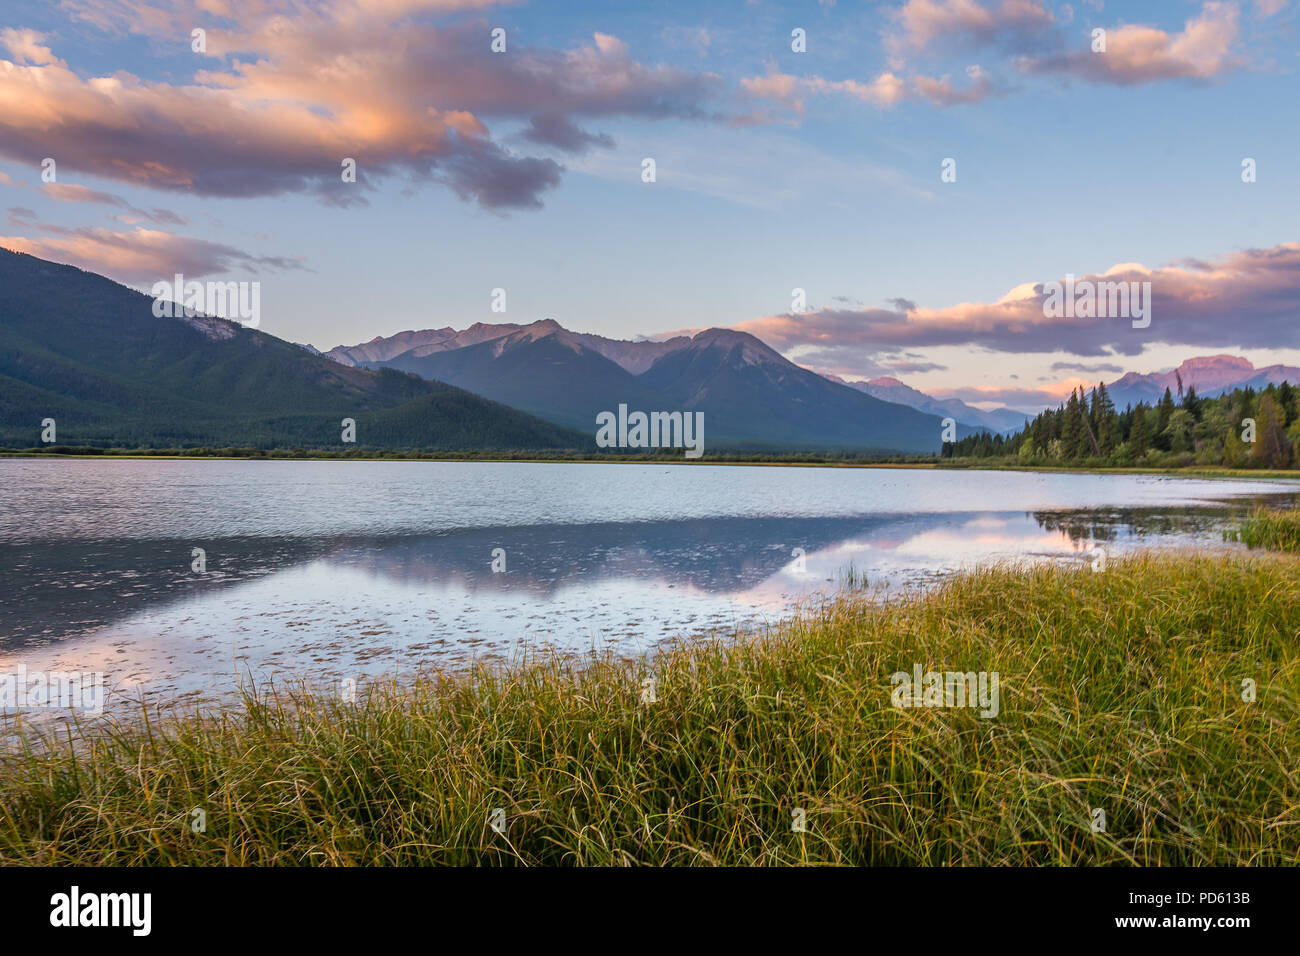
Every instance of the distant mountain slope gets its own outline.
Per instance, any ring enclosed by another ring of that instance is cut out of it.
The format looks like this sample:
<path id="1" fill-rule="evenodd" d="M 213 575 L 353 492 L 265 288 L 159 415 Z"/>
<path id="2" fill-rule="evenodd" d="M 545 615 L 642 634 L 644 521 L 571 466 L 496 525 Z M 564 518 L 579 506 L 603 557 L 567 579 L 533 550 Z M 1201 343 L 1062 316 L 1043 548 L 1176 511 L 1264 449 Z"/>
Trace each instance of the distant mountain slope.
<path id="1" fill-rule="evenodd" d="M 384 337 L 377 336 L 368 342 L 353 346 L 338 346 L 322 354 L 344 365 L 356 366 L 383 362 L 405 353 L 412 352 L 417 356 L 469 346 L 519 330 L 522 326 L 515 324 L 490 324 L 476 323 L 467 329 L 459 331 L 449 327 L 431 330 L 407 331 Z"/>
<path id="2" fill-rule="evenodd" d="M 348 416 L 357 422 L 357 444 L 429 448 L 551 448 L 588 446 L 590 439 L 450 387 L 390 370 L 351 369 L 272 336 L 219 318 L 178 319 L 153 316 L 151 298 L 93 273 L 0 249 L 0 444 L 16 448 L 38 445 L 42 418 L 56 420 L 58 443 L 139 446 L 341 446 L 341 420 Z"/>
<path id="3" fill-rule="evenodd" d="M 338 346 L 323 354 L 345 365 L 382 364 L 401 355 L 418 358 L 439 352 L 462 348 L 521 331 L 525 326 L 511 323 L 491 324 L 477 323 L 462 331 L 449 328 L 403 332 L 387 337 L 379 337 L 355 346 Z M 662 342 L 649 340 L 633 341 L 613 339 L 593 334 L 564 331 L 570 339 L 603 356 L 634 375 L 644 372 L 662 355 L 690 341 L 689 337 L 679 336 Z"/>
<path id="4" fill-rule="evenodd" d="M 644 387 L 637 378 L 609 359 L 584 345 L 584 337 L 567 331 L 552 320 L 543 320 L 499 338 L 458 349 L 421 355 L 409 352 L 380 364 L 456 386 L 561 424 L 588 432 L 594 441 L 596 416 L 599 411 L 615 410 L 620 401 L 634 407 L 658 408 L 664 400 Z"/>
<path id="5" fill-rule="evenodd" d="M 1282 365 L 1257 368 L 1244 357 L 1222 354 L 1213 356 L 1194 357 L 1185 361 L 1174 370 L 1146 374 L 1128 373 L 1106 386 L 1115 405 L 1120 409 L 1140 401 L 1153 404 L 1159 400 L 1167 387 L 1176 396 L 1180 377 L 1184 388 L 1195 387 L 1198 394 L 1209 397 L 1234 388 L 1249 386 L 1257 389 L 1287 381 L 1293 384 L 1300 384 L 1300 368 Z"/>
<path id="6" fill-rule="evenodd" d="M 1216 396 L 1224 392 L 1240 388 L 1249 387 L 1259 391 L 1271 384 L 1280 384 L 1285 381 L 1295 385 L 1300 385 L 1300 368 L 1278 364 L 1256 369 L 1256 374 L 1247 379 L 1224 386 L 1209 389 L 1200 393 L 1209 396 Z"/>
<path id="7" fill-rule="evenodd" d="M 940 419 L 904 405 L 886 402 L 835 383 L 794 364 L 750 334 L 726 329 L 710 329 L 695 335 L 688 345 L 672 350 L 657 361 L 639 380 L 669 398 L 670 406 L 705 412 L 707 422 L 714 419 L 722 430 L 758 443 L 799 447 L 845 448 L 915 452 L 938 452 L 942 427 Z M 971 430 L 958 428 L 959 438 Z"/>
<path id="8" fill-rule="evenodd" d="M 686 345 L 692 340 L 686 336 L 679 336 L 663 341 L 630 341 L 611 339 L 601 336 L 583 333 L 571 333 L 585 346 L 611 360 L 633 375 L 639 375 L 645 372 L 662 356 Z"/>
<path id="9" fill-rule="evenodd" d="M 1108 394 L 1119 410 L 1138 402 L 1157 403 L 1167 387 L 1176 397 L 1180 376 L 1183 388 L 1194 387 L 1202 397 L 1212 397 L 1236 388 L 1249 387 L 1259 389 L 1286 381 L 1300 385 L 1300 368 L 1280 364 L 1257 368 L 1245 357 L 1221 354 L 1188 358 L 1175 369 L 1152 373 L 1127 373 L 1107 385 Z M 1030 415 L 1007 408 L 981 410 L 955 399 L 944 400 L 936 399 L 893 378 L 879 378 L 866 381 L 846 381 L 833 375 L 824 375 L 828 379 L 882 399 L 907 405 L 932 414 L 952 417 L 961 424 L 1009 434 L 1021 430 Z"/>
<path id="10" fill-rule="evenodd" d="M 937 399 L 921 391 L 906 385 L 896 378 L 884 377 L 863 381 L 846 381 L 832 375 L 825 375 L 826 378 L 886 401 L 907 405 L 922 411 L 942 417 L 952 417 L 959 423 L 977 429 L 984 429 L 994 432 L 1013 432 L 1020 429 L 1033 416 L 1007 408 L 982 410 L 956 399 Z"/>

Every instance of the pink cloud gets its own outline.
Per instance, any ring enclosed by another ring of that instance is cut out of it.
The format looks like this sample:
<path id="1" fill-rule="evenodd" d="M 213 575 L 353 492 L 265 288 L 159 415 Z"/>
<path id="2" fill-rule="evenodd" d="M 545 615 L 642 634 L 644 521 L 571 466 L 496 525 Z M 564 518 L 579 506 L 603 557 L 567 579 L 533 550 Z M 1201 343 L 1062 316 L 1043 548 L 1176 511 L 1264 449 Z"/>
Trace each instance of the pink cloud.
<path id="1" fill-rule="evenodd" d="M 946 75 L 937 79 L 921 75 L 916 76 L 912 82 L 916 92 L 934 105 L 944 107 L 978 103 L 995 92 L 994 84 L 978 65 L 967 68 L 967 75 L 971 82 L 966 88 L 958 88 L 953 86 Z"/>
<path id="2" fill-rule="evenodd" d="M 894 27 L 885 31 L 884 42 L 892 72 L 908 74 L 909 93 L 939 106 L 976 102 L 995 92 L 998 84 L 982 73 L 968 89 L 956 89 L 943 77 L 936 79 L 904 69 L 907 60 L 934 52 L 960 52 L 989 49 L 1016 56 L 1008 62 L 1022 74 L 1068 74 L 1091 82 L 1127 85 L 1182 79 L 1207 79 L 1243 66 L 1244 59 L 1233 52 L 1239 37 L 1238 5 L 1228 0 L 1205 2 L 1197 15 L 1187 19 L 1181 32 L 1171 33 L 1152 26 L 1125 24 L 1106 29 L 1106 52 L 1093 52 L 1090 33 L 1082 49 L 1067 49 L 1068 40 L 1063 24 L 1073 21 L 1073 9 L 1063 6 L 1061 21 L 1039 0 L 1002 0 L 988 3 L 977 0 L 908 0 L 891 17 Z M 1264 0 L 1258 14 L 1264 18 L 1280 11 L 1282 0 Z"/>
<path id="3" fill-rule="evenodd" d="M 1239 33 L 1239 10 L 1234 3 L 1211 2 L 1204 4 L 1199 15 L 1187 20 L 1181 32 L 1172 34 L 1151 26 L 1127 25 L 1106 29 L 1106 52 L 1093 52 L 1091 48 L 1044 56 L 1028 56 L 1021 58 L 1017 65 L 1022 72 L 1067 74 L 1094 81 L 1126 86 L 1180 78 L 1207 79 L 1240 67 L 1241 61 L 1232 52 Z"/>
<path id="4" fill-rule="evenodd" d="M 975 0 L 909 0 L 893 15 L 899 31 L 887 35 L 886 45 L 897 57 L 909 52 L 916 53 L 944 43 L 966 49 L 994 45 L 1020 47 L 1040 36 L 1055 24 L 1054 15 L 1038 0 L 1004 0 L 986 5 Z"/>
<path id="5" fill-rule="evenodd" d="M 927 388 L 926 393 L 939 400 L 956 399 L 975 405 L 1005 405 L 1015 408 L 1044 408 L 1056 405 L 1066 400 L 1072 391 L 1081 387 L 1086 391 L 1097 384 L 1099 378 L 1090 379 L 1076 377 L 1033 388 L 1013 387 L 989 387 Z"/>
<path id="6" fill-rule="evenodd" d="M 188 220 L 167 209 L 155 208 L 151 210 L 144 210 L 133 206 L 120 196 L 80 185 L 61 183 L 43 183 L 39 188 L 40 192 L 49 198 L 62 202 L 85 203 L 107 205 L 124 210 L 125 215 L 116 217 L 132 223 L 142 221 L 161 224 L 181 225 L 186 224 Z"/>
<path id="7" fill-rule="evenodd" d="M 28 227 L 35 225 L 55 235 L 35 238 L 20 236 L 0 237 L 0 247 L 104 274 L 124 282 L 151 284 L 180 273 L 192 278 L 238 271 L 255 272 L 303 268 L 299 262 L 282 257 L 259 257 L 227 245 L 178 235 L 165 231 L 137 228 L 126 233 L 97 228 L 66 229 L 61 227 L 24 223 Z"/>
<path id="8" fill-rule="evenodd" d="M 42 45 L 45 39 L 44 35 L 30 29 L 6 28 L 0 31 L 0 45 L 7 49 L 17 62 L 38 65 L 52 64 L 56 61 L 49 47 Z"/>
<path id="9" fill-rule="evenodd" d="M 946 76 L 935 78 L 919 74 L 906 79 L 890 71 L 884 71 L 867 83 L 851 79 L 833 81 L 814 75 L 801 77 L 775 72 L 740 80 L 742 90 L 751 97 L 776 101 L 797 112 L 804 112 L 806 98 L 816 95 L 843 95 L 887 109 L 907 101 L 920 99 L 942 107 L 979 102 L 995 92 L 992 82 L 979 66 L 971 66 L 966 70 L 971 82 L 965 89 L 955 87 Z"/>

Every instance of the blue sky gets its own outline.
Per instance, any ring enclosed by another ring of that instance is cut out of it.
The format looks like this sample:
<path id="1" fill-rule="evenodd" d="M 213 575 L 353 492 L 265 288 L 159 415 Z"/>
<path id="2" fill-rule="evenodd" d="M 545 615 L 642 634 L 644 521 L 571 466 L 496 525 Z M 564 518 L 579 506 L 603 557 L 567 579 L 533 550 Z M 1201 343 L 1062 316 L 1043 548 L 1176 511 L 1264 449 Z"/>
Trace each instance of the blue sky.
<path id="1" fill-rule="evenodd" d="M 478 0 L 331 0 L 315 4 L 73 0 L 57 5 L 11 2 L 0 38 L 0 245 L 83 266 L 144 289 L 172 274 L 262 282 L 263 331 L 326 348 L 408 329 L 555 318 L 568 328 L 625 338 L 716 326 L 746 327 L 801 364 L 848 377 L 894 376 L 932 393 L 1033 405 L 1039 391 L 1173 365 L 1190 355 L 1235 352 L 1262 364 L 1300 364 L 1296 324 L 1300 285 L 1297 9 L 1289 2 L 1054 3 L 1049 0 L 912 0 L 883 3 L 489 3 Z M 1101 273 L 1126 262 L 1154 271 L 1153 327 L 1141 332 L 1112 325 L 1089 339 L 995 305 L 1016 286 Z M 339 153 L 359 157 L 359 183 L 339 182 Z M 43 156 L 57 159 L 61 195 L 40 180 Z M 191 51 L 190 25 L 207 29 L 207 52 Z M 507 289 L 507 314 L 489 311 L 493 288 Z M 792 314 L 791 289 L 806 289 L 808 313 Z M 491 28 L 506 30 L 506 53 L 489 50 Z M 956 182 L 940 182 L 940 163 L 956 159 Z M 1107 51 L 1091 51 L 1093 28 L 1106 29 Z M 656 182 L 641 182 L 643 158 L 656 160 Z M 1256 160 L 1257 181 L 1242 183 L 1243 158 Z M 793 29 L 806 31 L 806 52 L 791 51 Z M 531 123 L 561 134 L 528 137 Z"/>

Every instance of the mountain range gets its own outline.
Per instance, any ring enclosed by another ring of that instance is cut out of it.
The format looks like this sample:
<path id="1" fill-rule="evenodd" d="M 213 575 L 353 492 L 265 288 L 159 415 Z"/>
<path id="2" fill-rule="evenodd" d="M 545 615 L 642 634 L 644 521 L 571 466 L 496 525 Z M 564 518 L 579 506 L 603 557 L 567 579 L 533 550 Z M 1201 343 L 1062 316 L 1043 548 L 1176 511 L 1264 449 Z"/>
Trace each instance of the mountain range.
<path id="1" fill-rule="evenodd" d="M 338 346 L 323 354 L 345 365 L 350 366 L 384 362 L 405 354 L 409 358 L 421 358 L 437 352 L 451 351 L 521 331 L 526 326 L 511 323 L 489 324 L 476 323 L 461 332 L 449 327 L 435 330 L 407 331 L 384 337 L 378 336 L 366 343 L 354 346 Z M 635 375 L 645 371 L 662 355 L 688 342 L 690 337 L 680 336 L 661 341 L 642 340 L 634 341 L 616 340 L 597 335 L 563 330 L 567 338 L 609 359 Z M 530 326 L 561 329 L 553 320 L 543 320 Z"/>
<path id="2" fill-rule="evenodd" d="M 627 405 L 631 411 L 702 412 L 706 423 L 707 450 L 797 451 L 838 450 L 862 453 L 937 452 L 944 418 L 956 419 L 958 438 L 979 430 L 1014 432 L 1029 416 L 1010 409 L 981 410 L 955 399 L 937 399 L 890 377 L 851 383 L 797 366 L 748 332 L 717 328 L 660 341 L 626 341 L 567 330 L 553 320 L 410 331 L 321 352 L 218 317 L 155 317 L 152 298 L 95 274 L 0 249 L 0 446 L 35 446 L 44 418 L 56 419 L 58 443 L 125 447 L 262 446 L 341 447 L 340 422 L 353 418 L 359 446 L 440 449 L 592 449 L 597 415 Z M 1300 368 L 1281 365 L 1256 368 L 1243 357 L 1218 355 L 1189 359 L 1172 371 L 1124 375 L 1107 386 L 1118 408 L 1135 401 L 1154 402 L 1180 382 L 1207 396 L 1238 387 L 1300 380 Z"/>
<path id="3" fill-rule="evenodd" d="M 254 328 L 213 316 L 155 316 L 152 298 L 91 272 L 0 249 L 0 446 L 29 447 L 40 442 L 45 419 L 56 420 L 56 444 L 110 447 L 342 447 L 342 421 L 354 419 L 358 447 L 435 449 L 593 449 L 597 413 L 626 404 L 634 410 L 704 413 L 706 449 L 800 450 L 841 449 L 862 452 L 932 452 L 940 449 L 941 419 L 904 405 L 885 402 L 796 366 L 751 335 L 719 328 L 666 341 L 622 341 L 567 331 L 554 322 L 409 332 L 322 354 L 310 345 L 296 345 Z"/>
<path id="4" fill-rule="evenodd" d="M 345 364 L 395 368 L 456 385 L 571 428 L 588 429 L 596 411 L 609 409 L 611 395 L 624 395 L 629 406 L 659 407 L 672 402 L 707 409 L 711 437 L 733 445 L 799 447 L 860 447 L 862 432 L 840 428 L 830 420 L 835 415 L 857 415 L 841 393 L 828 393 L 816 378 L 881 401 L 958 422 L 958 436 L 981 430 L 1010 435 L 1024 427 L 1033 414 L 1009 408 L 980 409 L 955 398 L 938 399 L 889 376 L 856 382 L 795 366 L 750 334 L 720 328 L 661 341 L 624 341 L 570 331 L 549 319 L 527 325 L 479 323 L 461 332 L 449 329 L 403 332 L 355 346 L 339 346 L 324 354 Z M 1232 388 L 1300 380 L 1300 369 L 1281 364 L 1258 369 L 1242 356 L 1220 355 L 1187 359 L 1178 369 L 1146 374 L 1129 373 L 1106 385 L 1118 408 L 1141 400 L 1154 405 L 1167 387 L 1177 393 L 1178 379 L 1207 397 Z M 878 428 L 865 440 L 904 443 L 910 436 L 890 431 L 889 413 L 872 406 Z M 700 355 L 730 354 L 730 360 L 710 369 Z M 724 382 L 716 379 L 725 364 L 732 374 Z M 915 450 L 912 445 L 898 444 L 899 450 Z"/>
<path id="5" fill-rule="evenodd" d="M 390 366 L 457 385 L 555 421 L 585 428 L 595 409 L 608 407 L 608 389 L 624 388 L 630 396 L 629 404 L 653 402 L 645 387 L 657 388 L 667 374 L 665 368 L 635 384 L 603 363 L 577 358 L 585 350 L 602 356 L 632 376 L 640 376 L 668 353 L 710 342 L 717 344 L 725 335 L 731 343 L 748 343 L 748 364 L 778 369 L 786 376 L 793 365 L 755 337 L 735 330 L 713 329 L 694 337 L 678 336 L 662 341 L 625 341 L 569 331 L 548 318 L 524 327 L 516 324 L 476 324 L 461 333 L 453 329 L 407 331 L 354 346 L 339 346 L 323 354 L 347 365 Z M 908 407 L 941 418 L 953 417 L 961 434 L 982 429 L 1006 434 L 1020 429 L 1031 416 L 1005 407 L 984 411 L 956 399 L 939 400 L 890 377 L 853 382 L 831 375 L 802 370 L 887 403 Z M 719 418 L 726 438 L 755 439 L 756 427 L 737 428 L 731 418 L 752 416 L 752 409 L 733 409 Z M 564 391 L 565 365 L 585 365 L 592 379 L 571 392 Z M 545 346 L 535 346 L 542 367 L 532 371 L 518 367 L 527 360 L 519 347 L 549 338 Z M 825 439 L 820 423 L 811 423 L 811 429 L 793 438 Z M 458 351 L 483 342 L 497 342 L 490 350 Z M 763 436 L 787 443 L 791 438 L 770 433 L 770 420 Z M 555 345 L 574 354 L 541 356 Z M 777 409 L 778 418 L 791 409 Z M 724 411 L 714 402 L 715 415 Z"/>
<path id="6" fill-rule="evenodd" d="M 1139 401 L 1153 404 L 1161 399 L 1167 387 L 1176 398 L 1180 381 L 1183 388 L 1192 387 L 1203 397 L 1213 397 L 1225 391 L 1248 387 L 1258 390 L 1285 381 L 1300 385 L 1300 368 L 1281 364 L 1258 368 L 1243 357 L 1222 354 L 1188 359 L 1172 370 L 1146 374 L 1128 373 L 1106 386 L 1112 400 L 1119 409 Z"/>
<path id="7" fill-rule="evenodd" d="M 543 367 L 532 372 L 518 367 L 526 359 L 518 350 L 519 345 L 552 335 L 550 346 L 558 345 L 580 355 L 582 349 L 602 356 L 634 377 L 643 374 L 664 355 L 726 333 L 750 341 L 750 359 L 759 354 L 771 369 L 794 366 L 753 336 L 732 330 L 709 329 L 704 340 L 681 335 L 662 341 L 627 341 L 569 331 L 550 318 L 528 325 L 478 323 L 461 332 L 451 328 L 402 332 L 353 346 L 338 346 L 322 354 L 346 365 L 389 366 L 456 385 L 574 427 L 587 427 L 597 406 L 608 408 L 607 389 L 626 388 L 630 406 L 654 401 L 644 387 L 650 380 L 635 385 L 602 363 L 586 361 L 593 379 L 571 393 L 565 391 L 563 365 L 584 364 L 572 356 L 561 362 L 553 355 L 543 359 Z M 952 417 L 958 424 L 958 435 L 980 430 L 1009 434 L 1019 430 L 1032 415 L 1006 408 L 982 410 L 956 399 L 936 399 L 891 377 L 849 382 L 834 375 L 803 370 L 887 403 L 908 407 L 942 419 Z M 713 436 L 753 441 L 758 430 L 771 439 L 787 444 L 791 435 L 768 434 L 769 429 L 735 428 L 732 422 L 720 420 L 725 432 Z M 808 437 L 813 444 L 826 437 L 819 423 L 812 423 L 811 431 L 792 436 L 796 440 Z M 487 350 L 446 355 L 488 341 L 498 342 L 489 356 Z M 663 369 L 653 379 L 661 380 Z"/>
<path id="8" fill-rule="evenodd" d="M 459 347 L 444 347 L 451 337 L 430 337 L 418 332 L 402 333 L 397 344 L 420 343 L 393 355 L 394 343 L 381 339 L 343 350 L 347 359 L 372 368 L 392 368 L 457 386 L 569 428 L 592 429 L 598 413 L 626 404 L 630 410 L 704 412 L 707 446 L 754 450 L 798 450 L 833 449 L 886 452 L 936 452 L 941 445 L 942 417 L 871 396 L 799 367 L 749 333 L 717 328 L 660 342 L 630 342 L 571 332 L 549 318 L 523 326 L 496 326 L 503 334 Z M 959 438 L 972 429 L 957 428 Z"/>
<path id="9" fill-rule="evenodd" d="M 471 448 L 582 448 L 591 446 L 590 434 L 574 432 L 443 383 L 429 381 L 391 369 L 349 368 L 258 330 L 215 317 L 170 318 L 154 316 L 152 298 L 93 273 L 0 249 L 0 446 L 29 448 L 40 443 L 45 419 L 54 419 L 57 444 L 136 447 L 261 446 L 342 448 L 342 419 L 353 418 L 359 446 L 454 449 Z"/>

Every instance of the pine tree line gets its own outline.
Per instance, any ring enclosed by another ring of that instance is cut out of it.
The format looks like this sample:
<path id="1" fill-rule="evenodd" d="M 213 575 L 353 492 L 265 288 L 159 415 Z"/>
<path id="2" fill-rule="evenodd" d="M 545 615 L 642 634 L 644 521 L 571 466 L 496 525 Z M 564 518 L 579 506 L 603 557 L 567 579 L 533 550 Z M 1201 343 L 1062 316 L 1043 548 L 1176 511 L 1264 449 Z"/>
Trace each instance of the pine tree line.
<path id="1" fill-rule="evenodd" d="M 1042 412 L 1021 432 L 1008 436 L 982 432 L 943 446 L 943 458 L 1007 458 L 1026 465 L 1149 466 L 1217 465 L 1236 468 L 1300 468 L 1300 390 L 1285 382 L 1259 391 L 1246 387 L 1210 399 L 1198 396 L 1194 387 L 1180 388 L 1177 401 L 1168 387 L 1155 406 L 1142 402 L 1117 411 L 1103 382 L 1086 393 L 1078 387 L 1059 408 Z"/>

